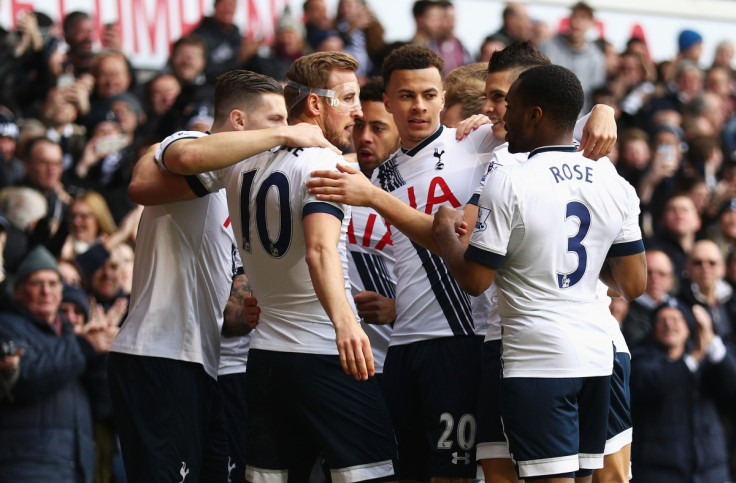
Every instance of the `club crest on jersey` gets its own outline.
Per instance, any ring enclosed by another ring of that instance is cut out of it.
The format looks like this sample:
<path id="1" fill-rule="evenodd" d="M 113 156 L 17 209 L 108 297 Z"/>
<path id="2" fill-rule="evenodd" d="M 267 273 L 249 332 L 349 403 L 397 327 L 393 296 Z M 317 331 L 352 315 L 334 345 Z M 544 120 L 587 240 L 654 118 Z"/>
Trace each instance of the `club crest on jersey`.
<path id="1" fill-rule="evenodd" d="M 378 174 L 377 178 L 382 189 L 389 192 L 393 191 L 406 184 L 399 171 L 396 162 L 396 155 L 394 155 L 381 165 L 378 168 Z"/>
<path id="2" fill-rule="evenodd" d="M 478 216 L 475 227 L 475 232 L 481 232 L 486 230 L 487 226 L 486 222 L 491 213 L 491 209 L 485 208 L 479 206 L 478 212 Z"/>
<path id="3" fill-rule="evenodd" d="M 489 164 L 486 172 L 481 179 L 481 186 L 485 186 L 485 185 L 487 178 L 495 168 L 499 166 L 503 166 L 502 164 L 497 161 L 498 160 L 493 159 Z"/>
<path id="4" fill-rule="evenodd" d="M 443 149 L 441 152 L 439 148 L 435 148 L 433 156 L 437 158 L 438 160 L 436 164 L 435 165 L 435 170 L 441 170 L 444 168 L 444 164 L 441 159 L 445 151 Z"/>

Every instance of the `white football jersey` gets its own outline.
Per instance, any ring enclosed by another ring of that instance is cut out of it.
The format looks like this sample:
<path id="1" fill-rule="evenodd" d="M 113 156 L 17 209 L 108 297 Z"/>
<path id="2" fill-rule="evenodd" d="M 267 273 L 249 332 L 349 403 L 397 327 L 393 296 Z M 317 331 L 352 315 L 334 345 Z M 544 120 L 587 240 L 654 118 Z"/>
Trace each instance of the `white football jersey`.
<path id="1" fill-rule="evenodd" d="M 225 186 L 236 239 L 245 270 L 261 310 L 258 326 L 252 336 L 250 348 L 274 351 L 337 355 L 334 327 L 317 298 L 305 258 L 306 250 L 302 221 L 303 216 L 317 212 L 330 213 L 343 220 L 339 248 L 344 277 L 344 289 L 348 300 L 354 308 L 348 280 L 345 241 L 350 215 L 349 208 L 341 204 L 320 201 L 308 194 L 305 184 L 313 170 L 329 169 L 335 171 L 337 162 L 343 162 L 343 158 L 327 149 L 317 148 L 281 148 L 265 152 L 218 171 L 197 175 L 203 186 L 209 191 L 216 191 Z"/>
<path id="2" fill-rule="evenodd" d="M 440 257 L 423 248 L 398 231 L 393 229 L 392 236 L 396 261 L 395 270 L 397 285 L 396 309 L 397 314 L 390 345 L 401 345 L 441 337 L 485 334 L 487 314 L 490 309 L 490 300 L 487 294 L 472 298 L 461 290 Z M 433 215 L 442 204 L 460 208 L 469 200 L 485 171 L 493 150 L 500 143 L 492 137 L 490 125 L 484 125 L 459 142 L 455 138 L 455 129 L 440 127 L 438 131 L 410 150 L 400 149 L 374 171 L 372 182 L 414 208 Z"/>
<path id="3" fill-rule="evenodd" d="M 351 208 L 351 218 L 347 233 L 347 240 L 349 275 L 352 291 L 354 295 L 362 291 L 372 291 L 389 298 L 396 298 L 396 283 L 393 275 L 394 259 L 391 232 L 387 223 L 372 208 L 356 206 Z M 380 325 L 368 324 L 361 321 L 362 326 L 370 340 L 375 363 L 375 369 L 377 373 L 383 372 L 383 365 L 388 347 L 392 330 L 392 324 Z"/>
<path id="4" fill-rule="evenodd" d="M 232 278 L 233 254 L 232 247 L 235 242 L 232 231 L 224 192 L 217 192 L 194 200 L 144 207 L 138 232 L 129 312 L 113 344 L 111 351 L 136 355 L 167 358 L 202 364 L 208 375 L 217 379 L 223 310 L 229 296 Z"/>
<path id="5" fill-rule="evenodd" d="M 633 188 L 617 174 L 614 166 L 606 159 L 595 161 L 585 158 L 572 146 L 556 146 L 537 149 L 530 154 L 528 161 L 514 166 L 497 167 L 490 172 L 478 204 L 480 216 L 465 256 L 498 270 L 495 280 L 499 291 L 499 305 L 503 334 L 503 364 L 505 377 L 590 377 L 610 374 L 612 365 L 611 335 L 601 320 L 607 315 L 595 292 L 600 271 L 606 257 L 639 253 L 644 250 L 638 223 L 639 201 Z"/>

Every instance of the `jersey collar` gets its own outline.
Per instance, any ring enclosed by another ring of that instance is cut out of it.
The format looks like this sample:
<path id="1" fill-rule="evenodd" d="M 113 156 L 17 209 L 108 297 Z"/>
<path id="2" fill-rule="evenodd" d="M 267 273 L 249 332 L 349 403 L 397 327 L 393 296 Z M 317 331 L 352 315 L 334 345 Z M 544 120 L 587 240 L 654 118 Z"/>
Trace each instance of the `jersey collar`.
<path id="1" fill-rule="evenodd" d="M 536 155 L 541 153 L 553 151 L 562 152 L 577 152 L 577 147 L 573 145 L 554 145 L 552 146 L 546 146 L 540 147 L 535 149 L 530 152 L 528 158 L 531 158 Z"/>
<path id="2" fill-rule="evenodd" d="M 402 153 L 412 157 L 420 151 L 439 137 L 442 132 L 444 128 L 442 124 L 440 124 L 439 128 L 432 134 L 426 138 L 419 144 L 410 149 L 405 149 L 403 146 L 400 148 Z"/>

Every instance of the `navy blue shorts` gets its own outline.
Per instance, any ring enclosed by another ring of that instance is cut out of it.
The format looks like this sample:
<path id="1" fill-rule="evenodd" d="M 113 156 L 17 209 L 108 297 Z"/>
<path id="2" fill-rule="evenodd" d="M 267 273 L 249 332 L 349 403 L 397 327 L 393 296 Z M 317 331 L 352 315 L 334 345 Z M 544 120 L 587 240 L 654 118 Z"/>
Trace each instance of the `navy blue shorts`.
<path id="1" fill-rule="evenodd" d="M 426 481 L 433 477 L 462 478 L 474 478 L 477 470 L 475 455 L 476 417 L 483 338 L 479 336 L 442 338 L 402 345 L 389 347 L 384 367 L 384 390 L 391 414 L 399 445 L 400 469 L 400 480 Z"/>
<path id="2" fill-rule="evenodd" d="M 510 451 L 521 478 L 560 475 L 571 477 L 579 470 L 590 470 L 603 467 L 603 453 L 605 445 L 610 397 L 610 376 L 582 378 L 502 378 L 502 420 Z"/>
<path id="3" fill-rule="evenodd" d="M 246 476 L 249 481 L 307 481 L 315 462 L 320 455 L 324 456 L 334 482 L 394 479 L 397 449 L 388 411 L 376 380 L 358 381 L 343 372 L 338 356 L 267 351 L 250 348 L 248 361 L 247 380 L 247 423 Z"/>
<path id="4" fill-rule="evenodd" d="M 218 376 L 218 383 L 222 392 L 224 403 L 224 410 L 228 443 L 228 481 L 243 481 L 245 476 L 245 460 L 247 436 L 246 423 L 247 413 L 246 394 L 247 374 L 243 372 Z"/>
<path id="5" fill-rule="evenodd" d="M 182 481 L 183 476 L 188 481 L 227 481 L 227 437 L 225 432 L 222 396 L 217 381 L 208 375 L 201 364 L 162 358 L 139 356 L 110 352 L 108 358 L 108 376 L 116 424 L 119 434 L 122 454 L 128 481 L 163 482 Z"/>
<path id="6" fill-rule="evenodd" d="M 502 346 L 501 339 L 488 341 L 483 344 L 482 357 L 481 378 L 477 416 L 478 426 L 476 460 L 502 458 L 507 460 L 510 456 L 501 421 L 501 392 L 502 366 L 501 358 Z"/>
<path id="7" fill-rule="evenodd" d="M 613 371 L 611 378 L 610 405 L 604 455 L 613 454 L 632 442 L 632 421 L 630 405 L 630 389 L 631 359 L 628 353 L 622 352 L 615 352 Z"/>

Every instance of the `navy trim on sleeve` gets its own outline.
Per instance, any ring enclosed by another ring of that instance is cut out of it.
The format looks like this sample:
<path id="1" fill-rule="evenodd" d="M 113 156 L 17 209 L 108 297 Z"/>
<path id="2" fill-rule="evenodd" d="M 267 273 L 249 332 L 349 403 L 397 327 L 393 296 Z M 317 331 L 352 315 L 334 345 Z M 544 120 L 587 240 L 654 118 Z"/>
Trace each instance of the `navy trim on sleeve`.
<path id="1" fill-rule="evenodd" d="M 303 210 L 302 217 L 303 218 L 308 215 L 314 213 L 327 213 L 333 215 L 342 221 L 344 217 L 344 213 L 340 209 L 333 205 L 325 202 L 312 202 L 305 205 Z"/>
<path id="2" fill-rule="evenodd" d="M 480 195 L 481 194 L 478 194 L 474 193 L 471 197 L 467 204 L 472 204 L 470 205 L 478 206 Z"/>
<path id="3" fill-rule="evenodd" d="M 488 251 L 483 250 L 470 244 L 465 253 L 464 257 L 471 260 L 494 269 L 500 268 L 503 264 L 505 256 Z"/>
<path id="4" fill-rule="evenodd" d="M 644 252 L 645 248 L 642 240 L 638 240 L 636 241 L 628 242 L 616 244 L 612 245 L 606 257 L 606 258 L 617 257 L 632 255 Z"/>
<path id="5" fill-rule="evenodd" d="M 242 275 L 244 275 L 245 274 L 244 269 L 244 267 L 240 266 L 242 267 L 237 267 L 235 272 L 235 276 Z"/>
<path id="6" fill-rule="evenodd" d="M 196 175 L 187 175 L 184 177 L 193 193 L 200 198 L 209 195 L 210 193 L 201 181 Z"/>

